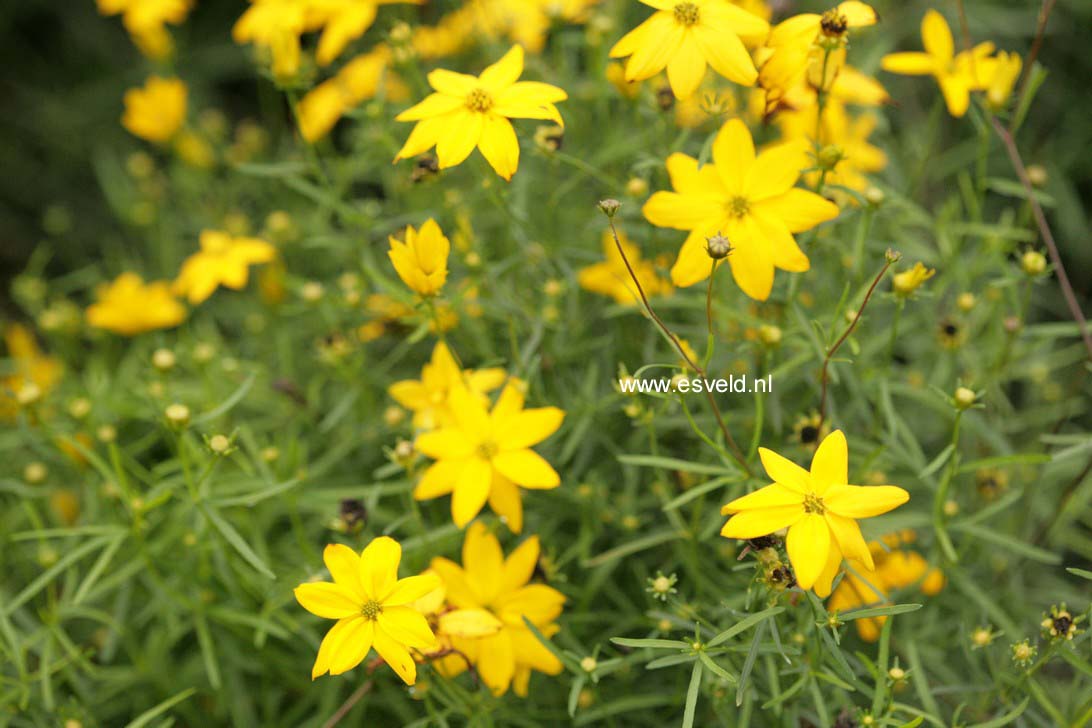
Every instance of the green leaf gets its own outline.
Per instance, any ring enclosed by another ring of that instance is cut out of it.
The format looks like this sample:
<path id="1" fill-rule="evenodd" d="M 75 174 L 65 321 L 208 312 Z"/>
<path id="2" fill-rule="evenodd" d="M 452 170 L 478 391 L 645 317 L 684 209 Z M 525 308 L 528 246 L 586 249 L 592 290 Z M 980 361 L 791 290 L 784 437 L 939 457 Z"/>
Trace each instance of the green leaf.
<path id="1" fill-rule="evenodd" d="M 1011 711 L 1003 715 L 985 722 L 977 723 L 967 727 L 969 728 L 999 728 L 1013 722 L 1023 714 L 1027 707 L 1030 701 L 1030 697 L 1025 697 L 1023 701 L 1019 704 Z"/>
<path id="2" fill-rule="evenodd" d="M 922 608 L 923 604 L 911 604 L 913 603 L 874 607 L 852 610 L 843 614 L 839 614 L 838 618 L 843 621 L 850 621 L 858 619 L 885 616 L 891 616 L 915 611 Z"/>
<path id="3" fill-rule="evenodd" d="M 257 554 L 236 530 L 211 507 L 201 504 L 200 508 L 209 521 L 231 545 L 256 571 L 270 579 L 276 579 L 276 575 Z"/>
<path id="4" fill-rule="evenodd" d="M 716 465 L 686 461 L 680 459 L 649 455 L 623 455 L 617 456 L 617 460 L 624 464 L 645 467 L 651 467 L 688 472 L 719 475 L 736 475 L 736 471 L 720 465 Z"/>
<path id="5" fill-rule="evenodd" d="M 984 468 L 997 468 L 1015 465 L 1047 464 L 1053 460 L 1053 456 L 1049 454 L 1035 453 L 1024 453 L 986 458 L 967 462 L 959 466 L 955 472 L 960 473 L 972 472 Z"/>
<path id="6" fill-rule="evenodd" d="M 256 373 L 251 373 L 237 389 L 226 399 L 214 409 L 196 416 L 193 418 L 192 423 L 198 425 L 213 421 L 233 408 L 243 399 L 252 387 L 256 379 Z"/>
<path id="7" fill-rule="evenodd" d="M 671 541 L 683 538 L 685 534 L 672 530 L 663 530 L 621 545 L 585 560 L 582 565 L 586 568 L 596 567 L 643 550 Z"/>
<path id="8" fill-rule="evenodd" d="M 571 672 L 575 675 L 586 675 L 586 673 L 575 660 L 561 650 L 547 638 L 540 631 L 525 615 L 522 620 L 528 628 L 540 643 L 564 665 Z"/>
<path id="9" fill-rule="evenodd" d="M 126 728 L 142 728 L 148 725 L 156 718 L 164 713 L 175 705 L 182 702 L 190 697 L 196 692 L 196 688 L 188 688 L 162 702 L 140 715 L 128 724 Z"/>
<path id="10" fill-rule="evenodd" d="M 691 649 L 689 644 L 681 641 L 658 639 L 636 639 L 616 637 L 609 639 L 612 643 L 627 647 L 638 648 L 673 649 Z"/>
<path id="11" fill-rule="evenodd" d="M 725 680 L 732 683 L 738 683 L 738 678 L 719 665 L 703 650 L 696 654 L 706 668 L 710 669 L 713 673 L 719 676 Z"/>
<path id="12" fill-rule="evenodd" d="M 1090 571 L 1074 567 L 1067 567 L 1066 571 L 1072 574 L 1083 578 L 1087 580 L 1092 580 L 1092 571 Z"/>
<path id="13" fill-rule="evenodd" d="M 687 694 L 682 725 L 682 728 L 692 728 L 694 722 L 697 702 L 701 681 L 703 665 L 702 661 L 697 661 L 694 666 Z"/>
<path id="14" fill-rule="evenodd" d="M 736 624 L 712 638 L 707 644 L 708 647 L 715 647 L 719 645 L 738 634 L 763 621 L 785 611 L 784 607 L 777 606 L 769 608 L 751 615 L 745 618 Z"/>

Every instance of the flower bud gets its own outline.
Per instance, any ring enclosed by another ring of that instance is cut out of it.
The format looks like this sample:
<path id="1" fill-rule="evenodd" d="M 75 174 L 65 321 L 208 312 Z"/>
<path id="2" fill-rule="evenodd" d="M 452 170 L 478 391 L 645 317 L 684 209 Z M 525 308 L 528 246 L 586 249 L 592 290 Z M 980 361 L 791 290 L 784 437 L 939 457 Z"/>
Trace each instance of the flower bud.
<path id="1" fill-rule="evenodd" d="M 177 428 L 183 428 L 189 424 L 191 413 L 189 407 L 180 403 L 175 403 L 168 406 L 165 410 L 165 415 L 170 425 Z"/>
<path id="2" fill-rule="evenodd" d="M 26 483 L 33 485 L 42 483 L 48 476 L 48 469 L 43 463 L 35 461 L 26 465 L 23 471 L 23 478 Z"/>
<path id="3" fill-rule="evenodd" d="M 1048 181 L 1048 173 L 1044 167 L 1036 164 L 1037 165 L 1029 165 L 1026 169 L 1028 179 L 1033 186 L 1038 187 L 1043 187 Z"/>
<path id="4" fill-rule="evenodd" d="M 176 364 L 176 356 L 172 350 L 164 348 L 156 349 L 152 356 L 152 363 L 155 368 L 161 372 L 167 372 L 174 368 Z"/>
<path id="5" fill-rule="evenodd" d="M 968 312 L 974 308 L 977 302 L 976 296 L 972 293 L 968 292 L 963 292 L 957 299 L 957 307 L 964 312 Z"/>
<path id="6" fill-rule="evenodd" d="M 1037 276 L 1042 274 L 1045 270 L 1047 266 L 1046 258 L 1038 251 L 1028 250 L 1023 255 L 1021 259 L 1021 266 L 1024 272 L 1030 276 Z"/>
<path id="7" fill-rule="evenodd" d="M 956 408 L 960 410 L 965 410 L 974 405 L 977 399 L 976 393 L 971 389 L 964 387 L 958 387 L 955 391 L 953 398 Z"/>
<path id="8" fill-rule="evenodd" d="M 778 326 L 772 325 L 764 324 L 759 327 L 758 332 L 759 339 L 767 346 L 772 347 L 779 345 L 782 339 L 782 331 Z"/>
<path id="9" fill-rule="evenodd" d="M 613 219 L 620 208 L 621 204 L 618 200 L 611 198 L 610 198 L 599 201 L 598 206 L 599 210 L 605 214 L 608 218 Z"/>
<path id="10" fill-rule="evenodd" d="M 729 240 L 719 232 L 717 234 L 707 238 L 707 252 L 710 258 L 717 260 L 725 258 L 732 252 L 733 248 Z"/>

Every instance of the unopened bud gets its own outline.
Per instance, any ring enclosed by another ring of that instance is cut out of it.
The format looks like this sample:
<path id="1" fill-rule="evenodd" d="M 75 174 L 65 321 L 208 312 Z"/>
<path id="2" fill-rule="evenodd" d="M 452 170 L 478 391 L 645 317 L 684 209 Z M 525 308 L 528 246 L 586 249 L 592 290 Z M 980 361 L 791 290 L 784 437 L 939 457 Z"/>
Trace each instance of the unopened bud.
<path id="1" fill-rule="evenodd" d="M 173 351 L 165 348 L 160 348 L 155 351 L 152 356 L 152 363 L 155 368 L 161 372 L 167 372 L 174 368 L 176 361 L 176 357 Z"/>
<path id="2" fill-rule="evenodd" d="M 977 399 L 976 393 L 971 389 L 964 387 L 959 387 L 955 390 L 953 398 L 955 405 L 959 410 L 965 410 L 974 405 Z"/>
<path id="3" fill-rule="evenodd" d="M 172 426 L 180 428 L 185 427 L 189 422 L 191 414 L 190 410 L 186 405 L 179 403 L 175 403 L 168 406 L 165 410 L 165 415 L 168 421 Z"/>
<path id="4" fill-rule="evenodd" d="M 707 252 L 710 257 L 715 260 L 719 260 L 725 258 L 732 252 L 733 248 L 727 237 L 718 232 L 717 234 L 707 238 Z"/>
<path id="5" fill-rule="evenodd" d="M 1024 272 L 1030 276 L 1036 276 L 1040 275 L 1045 271 L 1047 264 L 1046 258 L 1039 251 L 1029 250 L 1024 253 L 1021 259 L 1021 266 Z"/>

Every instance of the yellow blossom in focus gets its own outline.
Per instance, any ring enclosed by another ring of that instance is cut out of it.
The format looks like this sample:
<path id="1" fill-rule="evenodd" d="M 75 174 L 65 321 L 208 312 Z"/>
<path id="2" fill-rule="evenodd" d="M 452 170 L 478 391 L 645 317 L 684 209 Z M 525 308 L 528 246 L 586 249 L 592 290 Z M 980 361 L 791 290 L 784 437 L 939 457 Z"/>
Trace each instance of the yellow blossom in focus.
<path id="1" fill-rule="evenodd" d="M 860 486 L 848 485 L 848 450 L 845 435 L 837 429 L 821 442 L 813 457 L 810 472 L 768 449 L 759 447 L 760 458 L 772 484 L 728 503 L 722 509 L 722 514 L 733 514 L 720 533 L 727 538 L 752 539 L 787 528 L 786 549 L 801 589 L 813 589 L 820 598 L 828 595 L 843 556 L 860 561 L 871 571 L 874 567 L 873 557 L 855 520 L 883 514 L 907 502 L 909 495 L 904 489 L 892 485 Z"/>
<path id="2" fill-rule="evenodd" d="M 266 241 L 250 237 L 235 237 L 226 232 L 214 230 L 204 230 L 199 237 L 200 250 L 184 261 L 178 276 L 172 286 L 172 293 L 187 298 L 192 306 L 207 300 L 219 285 L 239 291 L 247 285 L 250 265 L 271 262 L 276 256 L 276 249 Z"/>
<path id="3" fill-rule="evenodd" d="M 524 52 L 522 46 L 514 46 L 501 60 L 485 69 L 479 77 L 438 69 L 429 73 L 428 82 L 435 92 L 395 118 L 399 121 L 414 121 L 418 122 L 394 161 L 418 155 L 435 146 L 440 168 L 444 169 L 461 164 L 476 147 L 496 172 L 508 181 L 518 168 L 520 152 L 518 140 L 509 118 L 550 120 L 562 126 L 563 122 L 555 104 L 566 99 L 567 95 L 561 88 L 540 82 L 518 81 L 523 72 Z"/>
<path id="4" fill-rule="evenodd" d="M 171 24 L 177 25 L 184 22 L 193 4 L 191 0 L 96 0 L 99 13 L 106 16 L 121 15 L 124 27 L 143 54 L 155 60 L 163 60 L 172 53 L 173 43 L 164 25 Z"/>
<path id="5" fill-rule="evenodd" d="M 916 262 L 911 269 L 898 273 L 893 276 L 892 283 L 894 292 L 901 296 L 908 296 L 915 292 L 924 282 L 932 277 L 936 273 L 935 269 L 926 268 L 921 262 Z"/>
<path id="6" fill-rule="evenodd" d="M 706 251 L 706 239 L 719 232 L 728 238 L 733 250 L 727 258 L 735 281 L 748 296 L 757 300 L 766 300 L 772 289 L 775 269 L 802 272 L 808 270 L 811 264 L 792 236 L 839 215 L 837 206 L 812 192 L 794 187 L 802 169 L 809 166 L 806 143 L 790 142 L 756 154 L 749 130 L 739 119 L 729 120 L 719 132 L 712 146 L 713 163 L 699 167 L 696 159 L 677 152 L 667 159 L 667 167 L 675 192 L 656 192 L 643 207 L 644 216 L 655 225 L 690 231 L 670 274 L 676 286 L 689 286 L 706 279 L 711 271 L 711 260 Z"/>
<path id="7" fill-rule="evenodd" d="M 709 64 L 719 74 L 736 83 L 748 86 L 754 85 L 758 74 L 742 39 L 765 36 L 769 29 L 767 21 L 725 0 L 640 0 L 658 11 L 618 41 L 610 51 L 610 58 L 627 58 L 625 80 L 640 81 L 653 77 L 665 69 L 675 98 L 686 99 L 697 90 Z"/>
<path id="8" fill-rule="evenodd" d="M 442 289 L 447 277 L 447 262 L 451 244 L 434 220 L 429 219 L 421 227 L 419 232 L 409 225 L 404 233 L 404 240 L 400 241 L 393 236 L 388 237 L 391 247 L 388 253 L 390 259 L 401 280 L 412 290 L 423 296 L 434 296 Z"/>
<path id="9" fill-rule="evenodd" d="M 186 308 L 171 294 L 170 285 L 167 281 L 156 281 L 145 284 L 140 276 L 130 271 L 118 276 L 112 283 L 101 285 L 96 292 L 97 302 L 88 307 L 85 318 L 91 327 L 105 329 L 124 336 L 133 336 L 145 332 L 177 326 L 186 318 Z"/>
<path id="10" fill-rule="evenodd" d="M 582 268 L 578 273 L 578 282 L 581 287 L 591 292 L 611 297 L 619 304 L 630 306 L 638 305 L 640 299 L 626 265 L 609 229 L 602 236 L 602 245 L 605 261 Z M 641 251 L 623 232 L 619 231 L 619 240 L 626 257 L 645 293 L 648 297 L 669 295 L 674 291 L 671 283 L 658 275 L 655 264 L 649 260 L 642 259 Z"/>
<path id="11" fill-rule="evenodd" d="M 550 586 L 530 582 L 538 561 L 540 548 L 537 536 L 530 537 L 505 558 L 497 539 L 482 523 L 475 523 L 468 529 L 463 548 L 461 566 L 445 558 L 434 558 L 429 569 L 441 576 L 448 602 L 455 610 L 440 617 L 440 630 L 448 636 L 452 646 L 466 657 L 475 667 L 482 680 L 494 695 L 502 695 L 511 687 L 518 696 L 527 697 L 531 670 L 553 675 L 562 673 L 563 665 L 539 640 L 524 623 L 525 617 L 545 636 L 550 637 L 560 629 L 553 621 L 561 614 L 566 597 Z M 466 669 L 466 660 L 446 661 L 438 668 L 448 677 Z M 490 633 L 487 628 L 498 623 L 500 628 Z"/>
<path id="12" fill-rule="evenodd" d="M 359 556 L 348 545 L 332 544 L 326 547 L 322 558 L 334 582 L 311 582 L 300 584 L 294 591 L 297 602 L 312 614 L 337 621 L 322 640 L 312 672 L 312 680 L 323 674 L 337 675 L 352 669 L 362 662 L 372 647 L 408 686 L 416 682 L 416 664 L 409 650 L 429 649 L 435 645 L 435 638 L 424 616 L 410 605 L 439 586 L 439 579 L 434 575 L 428 574 L 398 579 L 398 568 L 401 557 L 401 546 L 390 537 L 379 537 L 372 540 Z"/>
<path id="13" fill-rule="evenodd" d="M 985 89 L 991 78 L 995 61 L 989 57 L 995 46 L 988 42 L 979 44 L 972 49 L 955 54 L 953 37 L 948 23 L 938 11 L 930 9 L 926 12 L 921 25 L 921 34 L 925 52 L 899 52 L 884 56 L 881 65 L 884 70 L 901 75 L 931 75 L 935 77 L 940 87 L 950 114 L 955 117 L 961 117 L 967 112 L 970 91 Z"/>
<path id="14" fill-rule="evenodd" d="M 456 421 L 449 404 L 449 395 L 454 388 L 464 386 L 473 394 L 483 396 L 501 386 L 507 377 L 506 372 L 499 368 L 462 371 L 445 343 L 441 341 L 436 344 L 429 363 L 423 366 L 420 380 L 403 380 L 393 383 L 388 390 L 389 395 L 401 405 L 414 413 L 413 427 L 424 430 L 453 426 Z"/>
<path id="15" fill-rule="evenodd" d="M 519 388 L 510 382 L 489 411 L 478 396 L 459 386 L 450 392 L 449 405 L 455 420 L 453 425 L 420 435 L 416 442 L 417 451 L 437 461 L 424 472 L 413 493 L 415 500 L 426 500 L 452 493 L 452 518 L 460 529 L 471 521 L 488 501 L 492 509 L 505 519 L 510 529 L 517 534 L 522 530 L 523 511 L 519 488 L 550 489 L 560 486 L 560 477 L 547 461 L 530 448 L 552 435 L 561 425 L 565 412 L 555 407 L 524 409 L 524 397 Z"/>
<path id="16" fill-rule="evenodd" d="M 30 329 L 18 323 L 10 323 L 3 326 L 3 340 L 6 348 L 7 370 L 12 372 L 0 378 L 0 419 L 10 419 L 18 409 L 17 394 L 29 385 L 36 388 L 40 397 L 48 394 L 60 379 L 62 372 L 62 366 L 59 360 L 44 353 L 39 346 L 35 337 Z"/>
<path id="17" fill-rule="evenodd" d="M 129 89 L 124 96 L 124 111 L 121 122 L 129 132 L 150 142 L 161 144 L 168 142 L 178 133 L 184 123 L 187 109 L 187 85 L 179 79 L 150 76 L 142 88 Z"/>

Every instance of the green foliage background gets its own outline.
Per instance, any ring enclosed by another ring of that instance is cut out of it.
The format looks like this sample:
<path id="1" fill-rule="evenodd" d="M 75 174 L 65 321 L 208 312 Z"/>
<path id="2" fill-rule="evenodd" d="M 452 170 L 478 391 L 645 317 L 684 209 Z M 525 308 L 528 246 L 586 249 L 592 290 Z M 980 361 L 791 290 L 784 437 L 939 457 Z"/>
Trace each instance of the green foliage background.
<path id="1" fill-rule="evenodd" d="M 707 666 L 691 691 L 693 660 L 646 671 L 646 662 L 672 652 L 613 644 L 611 637 L 706 639 L 766 606 L 752 563 L 719 536 L 721 504 L 755 485 L 699 442 L 677 400 L 643 398 L 634 417 L 612 386 L 620 366 L 675 365 L 677 357 L 644 317 L 578 290 L 574 270 L 598 259 L 604 222 L 593 203 L 608 194 L 622 199 L 621 227 L 650 255 L 675 252 L 682 235 L 647 225 L 623 185 L 635 174 L 664 189 L 663 159 L 673 150 L 699 154 L 714 127 L 681 134 L 648 97 L 625 103 L 600 76 L 609 44 L 588 49 L 582 28 L 560 28 L 527 73 L 567 88 L 565 147 L 553 156 L 534 149 L 532 121 L 518 124 L 525 157 L 511 186 L 503 185 L 477 156 L 437 180 L 411 184 L 409 164 L 389 164 L 410 127 L 391 121 L 395 107 L 369 102 L 316 149 L 328 186 L 292 132 L 287 104 L 227 33 L 242 4 L 204 1 L 176 32 L 180 74 L 191 86 L 191 109 L 220 108 L 234 121 L 253 118 L 271 135 L 268 151 L 251 165 L 200 172 L 163 158 L 167 192 L 152 226 L 132 224 L 140 194 L 124 170 L 127 153 L 142 147 L 118 125 L 121 94 L 149 71 L 115 20 L 97 17 L 92 4 L 32 0 L 3 8 L 0 216 L 3 264 L 8 314 L 32 318 L 57 297 L 87 303 L 93 285 L 131 267 L 151 278 L 172 276 L 201 230 L 240 210 L 258 224 L 272 209 L 288 210 L 303 234 L 283 248 L 290 297 L 272 308 L 253 294 L 219 293 L 178 330 L 124 340 L 96 333 L 48 337 L 46 349 L 65 360 L 67 373 L 41 422 L 22 417 L 0 433 L 0 725 L 51 726 L 70 717 L 90 726 L 141 725 L 322 725 L 363 681 L 359 670 L 339 679 L 307 679 L 324 625 L 294 604 L 291 587 L 321 572 L 321 545 L 338 538 L 360 548 L 371 536 L 390 532 L 404 543 L 406 574 L 439 554 L 456 555 L 461 541 L 444 499 L 412 506 L 411 481 L 386 452 L 408 429 L 383 423 L 389 383 L 416 374 L 432 347 L 426 328 L 403 327 L 375 342 L 330 357 L 329 336 L 348 336 L 367 316 L 337 291 L 342 272 L 408 301 L 385 258 L 387 234 L 435 215 L 448 233 L 468 214 L 481 267 L 453 258 L 449 296 L 460 309 L 460 281 L 479 286 L 482 317 L 462 316 L 451 340 L 467 366 L 503 365 L 530 383 L 530 402 L 564 407 L 567 425 L 540 450 L 564 476 L 561 489 L 527 495 L 525 534 L 538 533 L 544 545 L 543 577 L 570 597 L 556 643 L 573 669 L 560 677 L 533 676 L 529 699 L 494 698 L 466 677 L 449 684 L 422 670 L 423 684 L 410 691 L 382 671 L 346 725 L 665 725 L 682 720 L 689 693 L 696 698 L 695 725 L 831 725 L 842 712 L 874 711 L 881 724 L 1084 725 L 1092 715 L 1088 636 L 1054 647 L 1037 635 L 1044 611 L 1059 601 L 1087 613 L 1088 580 L 1065 569 L 1092 562 L 1088 363 L 1052 277 L 1028 282 L 1014 258 L 1038 238 L 1008 162 L 994 139 L 986 178 L 974 178 L 982 120 L 949 120 L 932 81 L 881 76 L 898 103 L 877 135 L 892 161 L 876 180 L 888 196 L 880 208 L 847 208 L 836 224 L 801 238 L 813 270 L 802 276 L 779 275 L 770 305 L 755 308 L 725 276 L 718 277 L 716 374 L 739 368 L 774 375 L 772 396 L 727 400 L 728 424 L 750 454 L 761 443 L 802 462 L 810 455 L 792 439 L 793 422 L 818 406 L 818 366 L 891 248 L 939 270 L 892 328 L 897 306 L 885 281 L 835 364 L 830 417 L 850 438 L 851 480 L 878 468 L 912 493 L 909 506 L 866 523 L 866 537 L 915 527 L 923 553 L 946 571 L 948 587 L 927 601 L 914 590 L 893 597 L 924 608 L 895 616 L 880 645 L 863 644 L 847 626 L 835 645 L 821 605 L 807 599 L 726 640 L 714 663 L 738 679 L 733 684 Z M 1049 172 L 1042 198 L 1086 312 L 1092 271 L 1087 208 L 1092 177 L 1087 51 L 1092 5 L 1059 2 L 1040 59 L 1050 73 L 1017 140 L 1026 158 Z M 1037 4 L 971 1 L 966 6 L 972 35 L 1024 54 L 1032 37 Z M 884 22 L 851 50 L 855 64 L 871 71 L 891 49 L 916 48 L 923 3 L 877 3 Z M 655 304 L 661 315 L 696 347 L 705 340 L 704 292 L 694 289 Z M 369 526 L 348 538 L 329 529 L 342 498 L 364 498 Z M 983 392 L 984 407 L 964 414 L 956 448 L 949 394 L 961 381 Z M 56 446 L 106 423 L 118 428 L 114 445 L 92 440 L 79 467 Z M 62 526 L 48 500 L 59 488 L 77 491 L 82 512 L 76 526 Z M 975 471 L 988 465 L 1006 471 L 1010 487 L 993 501 L 975 489 Z M 1011 663 L 1009 645 L 1029 636 L 1046 658 L 1031 673 Z M 656 571 L 678 574 L 678 595 L 661 605 L 645 591 Z M 763 322 L 781 326 L 784 343 L 769 352 L 740 333 Z M 174 400 L 189 404 L 196 418 L 181 435 L 165 425 L 162 408 Z M 948 522 L 933 517 L 933 499 L 945 481 L 961 512 Z M 233 432 L 239 450 L 216 461 L 201 438 Z M 634 3 L 607 2 L 618 33 L 644 14 Z M 150 367 L 150 352 L 163 345 L 178 353 L 179 367 L 165 376 Z M 460 70 L 476 71 L 504 49 L 500 43 L 457 58 Z M 1002 634 L 990 648 L 971 650 L 969 631 L 986 623 Z M 363 47 L 413 10 L 387 7 Z M 942 320 L 961 327 L 964 343 L 948 350 L 936 338 Z M 78 395 L 94 402 L 87 422 L 66 416 L 63 404 Z M 49 466 L 47 483 L 28 486 L 19 475 L 32 460 Z M 306 280 L 323 281 L 328 294 L 315 305 L 295 295 Z M 907 684 L 893 687 L 884 674 L 896 662 L 910 673 Z M 980 298 L 973 312 L 960 313 L 953 299 L 966 290 Z M 712 413 L 691 397 L 698 426 L 713 433 Z M 591 677 L 571 663 L 594 652 L 601 666 Z M 192 356 L 198 343 L 212 343 L 219 354 L 206 364 Z M 959 561 L 946 560 L 936 539 L 948 532 Z M 1017 336 L 1003 328 L 1009 315 L 1025 319 Z M 542 289 L 553 278 L 565 285 L 556 299 Z M 259 455 L 269 445 L 282 453 L 272 465 Z M 26 281 L 46 279 L 44 299 Z"/>

